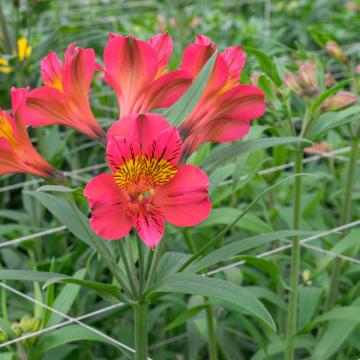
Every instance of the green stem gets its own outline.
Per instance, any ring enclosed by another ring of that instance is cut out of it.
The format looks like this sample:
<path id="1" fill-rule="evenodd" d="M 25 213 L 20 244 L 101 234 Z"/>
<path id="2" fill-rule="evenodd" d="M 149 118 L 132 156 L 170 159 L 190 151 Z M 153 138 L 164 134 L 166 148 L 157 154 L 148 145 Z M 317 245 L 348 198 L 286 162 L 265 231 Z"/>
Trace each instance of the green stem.
<path id="1" fill-rule="evenodd" d="M 208 305 L 205 309 L 206 313 L 207 328 L 208 334 L 208 342 L 209 360 L 217 360 L 218 358 L 217 344 L 216 335 L 216 331 L 214 323 L 214 319 L 212 311 L 212 306 Z M 185 228 L 183 232 L 185 238 L 189 249 L 192 254 L 196 253 L 197 249 L 190 232 L 189 228 Z M 203 301 L 208 302 L 209 299 L 205 296 Z"/>
<path id="2" fill-rule="evenodd" d="M 216 332 L 215 328 L 213 315 L 212 310 L 212 306 L 210 305 L 205 308 L 206 314 L 207 325 L 208 335 L 208 344 L 209 356 L 209 360 L 218 360 L 217 341 L 216 336 Z M 204 296 L 204 300 L 206 301 L 209 299 L 205 297 Z"/>
<path id="3" fill-rule="evenodd" d="M 2 288 L 1 291 L 1 303 L 2 317 L 7 323 L 8 321 L 8 316 L 7 299 L 7 290 L 4 288 Z"/>
<path id="4" fill-rule="evenodd" d="M 136 235 L 138 251 L 139 271 L 140 294 L 142 293 L 144 285 L 145 285 L 145 269 L 144 254 L 142 242 L 138 235 L 137 237 Z"/>
<path id="5" fill-rule="evenodd" d="M 120 255 L 124 265 L 125 269 L 132 293 L 134 297 L 137 297 L 138 293 L 135 283 L 134 279 L 134 275 L 131 270 L 129 265 L 123 243 L 125 239 L 120 239 L 122 240 L 118 240 L 119 242 Z"/>
<path id="6" fill-rule="evenodd" d="M 134 313 L 135 333 L 135 360 L 146 360 L 148 351 L 148 304 L 137 304 L 133 306 Z"/>
<path id="7" fill-rule="evenodd" d="M 300 249 L 299 236 L 294 236 L 292 246 L 291 266 L 290 285 L 290 295 L 288 307 L 287 332 L 285 354 L 285 360 L 294 360 L 294 338 L 296 333 L 297 321 L 298 291 L 298 283 L 300 259 Z M 293 224 L 293 229 L 297 231 L 300 227 L 301 213 L 301 187 L 302 177 L 297 175 L 294 179 L 294 201 Z M 303 166 L 302 162 L 303 158 L 303 149 L 297 149 L 295 159 L 295 174 L 302 174 Z"/>
<path id="8" fill-rule="evenodd" d="M 352 192 L 354 181 L 357 158 L 358 149 L 360 137 L 356 138 L 352 138 L 350 159 L 348 167 L 345 191 L 344 200 L 340 216 L 340 225 L 344 225 L 349 221 L 350 215 L 351 206 L 352 198 Z M 340 258 L 336 258 L 333 265 L 331 274 L 330 279 L 330 286 L 328 294 L 325 303 L 324 308 L 324 312 L 328 311 L 332 307 L 336 300 L 340 274 L 341 272 L 342 261 Z M 342 234 L 343 237 L 346 233 L 346 232 Z"/>
<path id="9" fill-rule="evenodd" d="M 160 259 L 160 255 L 162 248 L 162 244 L 163 244 L 165 239 L 162 239 L 157 247 L 156 247 L 154 255 L 152 259 L 151 265 L 149 270 L 145 287 L 145 292 L 148 290 L 155 275 L 155 273 L 158 263 Z"/>

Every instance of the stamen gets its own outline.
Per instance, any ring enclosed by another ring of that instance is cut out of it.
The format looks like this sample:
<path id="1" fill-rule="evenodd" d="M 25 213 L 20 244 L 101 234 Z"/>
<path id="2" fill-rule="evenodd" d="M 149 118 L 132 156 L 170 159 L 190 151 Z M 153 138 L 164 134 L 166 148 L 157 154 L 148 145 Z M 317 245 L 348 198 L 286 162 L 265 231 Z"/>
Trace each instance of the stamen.
<path id="1" fill-rule="evenodd" d="M 140 156 L 134 157 L 127 161 L 115 171 L 114 178 L 117 184 L 126 191 L 139 193 L 138 200 L 141 201 L 155 194 L 154 187 L 167 183 L 176 174 L 177 169 L 166 160 L 161 159 L 150 158 L 142 154 Z"/>

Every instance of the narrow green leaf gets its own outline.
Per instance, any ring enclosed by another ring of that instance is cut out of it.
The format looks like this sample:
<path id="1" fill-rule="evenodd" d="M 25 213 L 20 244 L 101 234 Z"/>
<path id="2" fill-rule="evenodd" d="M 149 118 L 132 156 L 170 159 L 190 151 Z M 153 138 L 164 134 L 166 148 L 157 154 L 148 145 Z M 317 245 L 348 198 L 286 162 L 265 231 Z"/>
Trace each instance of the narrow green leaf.
<path id="1" fill-rule="evenodd" d="M 269 313 L 262 303 L 253 295 L 239 286 L 227 281 L 204 277 L 199 275 L 189 274 L 177 273 L 163 279 L 156 287 L 155 292 L 171 292 L 188 294 L 206 296 L 219 300 L 233 309 L 237 309 L 240 313 L 245 313 L 259 319 L 269 326 L 272 330 L 276 331 L 276 326 L 274 321 Z"/>
<path id="2" fill-rule="evenodd" d="M 216 58 L 216 54 L 215 52 L 207 62 L 191 86 L 181 98 L 177 102 L 167 109 L 162 113 L 165 118 L 172 124 L 177 126 L 181 124 L 191 113 L 195 107 L 203 92 L 207 84 L 213 69 L 215 62 Z"/>
<path id="3" fill-rule="evenodd" d="M 262 149 L 270 148 L 276 146 L 282 145 L 286 145 L 298 143 L 310 143 L 310 141 L 306 139 L 298 137 L 281 137 L 277 138 L 271 138 L 255 139 L 243 141 L 232 143 L 225 147 L 222 147 L 218 149 L 216 148 L 204 162 L 202 165 L 202 167 L 205 171 L 210 172 L 214 170 L 218 167 L 226 164 L 247 152 Z"/>
<path id="4" fill-rule="evenodd" d="M 261 70 L 265 72 L 274 82 L 277 86 L 281 86 L 282 84 L 282 80 L 280 77 L 275 64 L 272 60 L 270 56 L 261 51 L 260 50 L 248 47 L 243 47 L 246 52 L 246 53 L 251 54 L 255 56 L 259 62 Z"/>
<path id="5" fill-rule="evenodd" d="M 216 264 L 221 261 L 231 260 L 231 258 L 237 255 L 242 252 L 246 251 L 271 242 L 277 240 L 289 238 L 295 236 L 307 235 L 310 233 L 308 232 L 292 230 L 285 230 L 281 231 L 263 234 L 240 240 L 234 242 L 226 245 L 216 250 L 205 256 L 199 260 L 191 264 L 186 270 L 186 272 L 198 272 L 204 269 Z"/>

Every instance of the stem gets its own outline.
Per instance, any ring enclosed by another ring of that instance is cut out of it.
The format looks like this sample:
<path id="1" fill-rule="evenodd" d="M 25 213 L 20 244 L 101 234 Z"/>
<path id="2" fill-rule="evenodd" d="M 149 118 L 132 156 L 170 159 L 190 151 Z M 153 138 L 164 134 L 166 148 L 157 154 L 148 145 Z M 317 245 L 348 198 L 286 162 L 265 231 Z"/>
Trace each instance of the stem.
<path id="1" fill-rule="evenodd" d="M 138 235 L 136 236 L 138 251 L 139 271 L 139 277 L 140 295 L 142 292 L 143 288 L 145 284 L 145 269 L 144 254 L 142 242 Z"/>
<path id="2" fill-rule="evenodd" d="M 134 313 L 135 333 L 135 360 L 146 360 L 148 351 L 148 304 L 137 304 L 133 306 Z"/>
<path id="3" fill-rule="evenodd" d="M 290 289 L 291 287 L 288 309 L 287 330 L 285 354 L 285 360 L 294 360 L 294 338 L 296 333 L 297 321 L 298 290 L 298 283 L 300 259 L 300 249 L 299 236 L 294 236 L 292 246 L 291 268 L 290 283 Z M 301 183 L 302 179 L 300 175 L 294 178 L 294 201 L 293 224 L 293 229 L 298 230 L 300 226 L 301 214 Z M 303 149 L 297 149 L 295 157 L 295 174 L 301 174 L 303 167 L 302 163 L 303 157 Z"/>
<path id="4" fill-rule="evenodd" d="M 136 297 L 138 293 L 137 289 L 136 288 L 134 279 L 134 275 L 131 270 L 128 262 L 123 242 L 126 239 L 121 239 L 123 240 L 119 240 L 119 243 L 120 255 L 124 264 L 125 269 L 133 296 Z"/>
<path id="5" fill-rule="evenodd" d="M 214 320 L 212 310 L 212 306 L 210 305 L 205 308 L 206 314 L 207 325 L 208 335 L 208 344 L 209 356 L 209 360 L 218 360 L 217 342 L 216 337 L 216 333 L 214 324 Z M 206 301 L 209 299 L 205 297 L 204 296 L 204 300 Z"/>
<path id="6" fill-rule="evenodd" d="M 149 288 L 150 286 L 156 271 L 157 265 L 160 259 L 160 255 L 162 246 L 160 245 L 164 242 L 164 238 L 157 247 L 156 247 L 154 255 L 152 260 L 150 269 L 148 275 L 145 287 L 145 293 Z"/>
<path id="7" fill-rule="evenodd" d="M 352 198 L 352 190 L 354 182 L 358 148 L 360 137 L 356 138 L 352 138 L 350 159 L 347 174 L 347 179 L 346 183 L 344 200 L 340 216 L 340 225 L 344 225 L 349 221 Z M 336 300 L 340 274 L 341 272 L 342 261 L 340 258 L 336 258 L 332 270 L 330 280 L 330 286 L 328 294 L 325 303 L 324 308 L 324 312 L 327 312 L 332 307 Z M 345 236 L 346 232 L 341 235 Z"/>
<path id="8" fill-rule="evenodd" d="M 214 324 L 214 319 L 212 311 L 212 306 L 208 305 L 205 309 L 206 313 L 207 328 L 208 334 L 208 342 L 209 360 L 218 360 L 217 342 L 216 337 L 216 332 Z M 197 249 L 195 245 L 192 237 L 189 228 L 185 228 L 183 232 L 185 238 L 189 249 L 192 254 L 196 253 Z M 205 296 L 203 301 L 208 302 L 209 299 Z"/>

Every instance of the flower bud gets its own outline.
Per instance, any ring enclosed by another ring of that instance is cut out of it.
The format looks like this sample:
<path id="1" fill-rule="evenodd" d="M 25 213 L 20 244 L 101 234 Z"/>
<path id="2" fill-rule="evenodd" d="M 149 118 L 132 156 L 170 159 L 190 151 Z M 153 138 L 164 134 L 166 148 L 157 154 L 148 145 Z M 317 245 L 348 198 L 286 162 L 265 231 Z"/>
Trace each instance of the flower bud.
<path id="1" fill-rule="evenodd" d="M 299 70 L 299 78 L 302 84 L 305 91 L 306 95 L 311 96 L 316 95 L 318 92 L 318 85 L 316 69 L 317 67 L 315 61 L 310 60 L 300 65 Z"/>
<path id="2" fill-rule="evenodd" d="M 334 76 L 330 73 L 326 73 L 325 78 L 325 82 L 327 87 L 329 87 L 329 88 L 334 86 L 335 84 L 335 80 Z"/>
<path id="3" fill-rule="evenodd" d="M 8 334 L 2 329 L 0 329 L 0 343 L 6 342 L 8 339 Z"/>
<path id="4" fill-rule="evenodd" d="M 330 41 L 326 43 L 326 49 L 329 55 L 335 59 L 336 60 L 342 63 L 346 63 L 348 60 L 348 59 L 346 55 L 341 48 L 336 42 Z"/>
<path id="5" fill-rule="evenodd" d="M 312 281 L 311 280 L 311 274 L 310 270 L 306 269 L 305 269 L 302 274 L 302 277 L 305 284 L 310 285 L 311 285 Z"/>
<path id="6" fill-rule="evenodd" d="M 326 111 L 337 111 L 343 109 L 356 103 L 357 99 L 357 97 L 351 93 L 349 92 L 344 91 L 336 94 L 331 97 L 325 101 L 321 107 L 321 111 L 325 112 Z"/>
<path id="7" fill-rule="evenodd" d="M 286 72 L 284 78 L 284 82 L 285 86 L 289 88 L 290 90 L 298 95 L 302 95 L 303 91 L 302 89 L 300 80 L 298 76 L 290 72 Z"/>
<path id="8" fill-rule="evenodd" d="M 355 68 L 355 73 L 360 74 L 360 64 L 358 64 Z"/>

